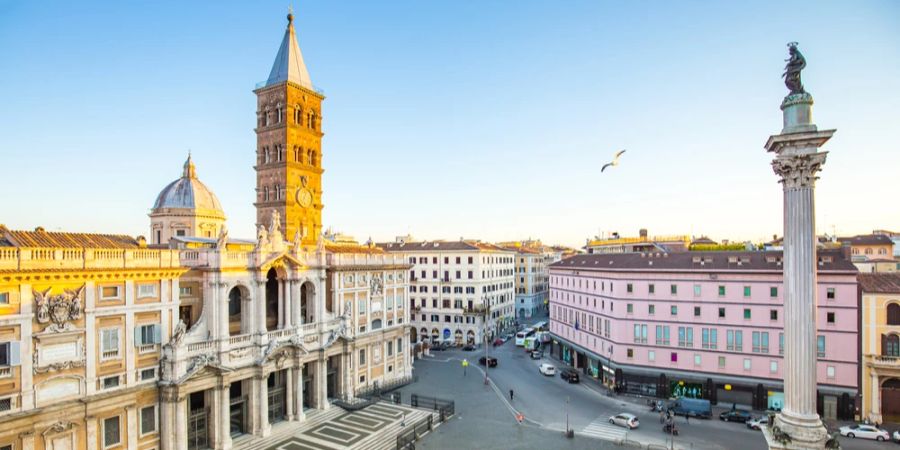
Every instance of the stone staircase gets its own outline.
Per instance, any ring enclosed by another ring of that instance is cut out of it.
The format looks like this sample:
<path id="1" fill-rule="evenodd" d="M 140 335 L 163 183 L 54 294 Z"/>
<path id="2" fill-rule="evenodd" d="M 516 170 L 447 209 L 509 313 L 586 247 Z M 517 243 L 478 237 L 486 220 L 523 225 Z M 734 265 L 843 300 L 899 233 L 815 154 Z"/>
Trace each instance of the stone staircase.
<path id="1" fill-rule="evenodd" d="M 333 406 L 326 410 L 321 410 L 311 409 L 306 411 L 306 419 L 302 422 L 293 422 L 285 421 L 274 424 L 270 435 L 264 438 L 260 438 L 252 435 L 243 435 L 233 440 L 233 448 L 244 450 L 267 450 L 272 446 L 283 441 L 296 434 L 306 429 L 311 428 L 323 423 L 329 422 L 346 413 L 345 411 L 340 408 Z"/>
<path id="2" fill-rule="evenodd" d="M 405 421 L 405 425 L 402 426 L 400 421 L 393 423 L 381 430 L 376 434 L 364 440 L 359 442 L 350 449 L 354 450 L 395 450 L 397 441 L 397 436 L 404 431 L 412 427 L 428 415 L 432 416 L 433 429 L 440 425 L 438 414 L 421 409 L 414 408 L 406 406 L 399 406 L 401 408 L 410 411 L 407 415 Z M 391 403 L 384 402 L 384 404 L 395 407 L 399 407 Z M 363 409 L 362 413 L 366 413 Z"/>

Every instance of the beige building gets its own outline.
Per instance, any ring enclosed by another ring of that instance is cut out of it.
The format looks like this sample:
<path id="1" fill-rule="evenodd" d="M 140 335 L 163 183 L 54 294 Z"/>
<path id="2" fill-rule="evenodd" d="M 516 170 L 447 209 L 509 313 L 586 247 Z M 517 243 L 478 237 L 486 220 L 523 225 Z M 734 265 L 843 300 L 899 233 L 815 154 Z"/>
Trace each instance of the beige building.
<path id="1" fill-rule="evenodd" d="M 662 236 L 649 236 L 646 229 L 640 229 L 638 237 L 622 237 L 617 233 L 613 233 L 608 237 L 596 237 L 592 240 L 588 240 L 584 248 L 590 254 L 607 254 L 653 252 L 672 252 L 687 251 L 691 243 L 691 236 L 684 235 Z"/>
<path id="2" fill-rule="evenodd" d="M 514 297 L 514 252 L 495 245 L 472 240 L 450 241 L 427 241 L 415 242 L 407 236 L 396 242 L 377 245 L 389 254 L 399 255 L 412 266 L 409 270 L 409 299 L 413 342 L 447 342 L 453 344 L 480 344 L 512 326 L 515 314 Z"/>
<path id="3" fill-rule="evenodd" d="M 861 320 L 862 324 L 861 345 L 861 373 L 862 417 L 878 423 L 891 422 L 900 422 L 900 273 L 862 273 L 858 276 L 861 301 Z"/>
<path id="4" fill-rule="evenodd" d="M 843 245 L 850 246 L 851 258 L 861 273 L 872 273 L 893 272 L 897 271 L 898 262 L 894 257 L 894 243 L 890 236 L 883 234 L 872 234 L 868 235 L 860 235 L 849 237 L 836 238 Z"/>
<path id="5" fill-rule="evenodd" d="M 543 246 L 539 241 L 530 241 L 505 242 L 498 245 L 515 252 L 514 266 L 515 310 L 517 318 L 529 318 L 546 312 L 549 298 L 549 265 L 557 260 L 556 251 L 551 248 Z"/>
<path id="6" fill-rule="evenodd" d="M 12 231 L 0 225 L 0 426 L 0 449 L 160 449 L 158 393 L 159 365 L 162 344 L 168 341 L 177 320 L 179 277 L 183 272 L 176 251 L 148 248 L 143 240 L 126 236 L 30 231 Z"/>

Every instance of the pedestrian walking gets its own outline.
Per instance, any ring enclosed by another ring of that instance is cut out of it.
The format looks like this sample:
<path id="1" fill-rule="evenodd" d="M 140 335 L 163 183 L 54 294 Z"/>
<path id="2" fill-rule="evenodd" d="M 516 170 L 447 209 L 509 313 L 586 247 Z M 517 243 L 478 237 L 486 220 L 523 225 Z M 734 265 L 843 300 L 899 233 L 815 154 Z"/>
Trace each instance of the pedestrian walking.
<path id="1" fill-rule="evenodd" d="M 690 423 L 689 422 L 690 413 L 686 413 L 685 415 L 685 419 L 686 423 Z"/>
<path id="2" fill-rule="evenodd" d="M 661 410 L 660 409 L 659 417 L 659 421 L 662 425 L 665 422 L 666 414 Z"/>
<path id="3" fill-rule="evenodd" d="M 514 392 L 513 389 L 510 389 L 509 392 L 510 401 L 513 401 L 514 396 Z"/>

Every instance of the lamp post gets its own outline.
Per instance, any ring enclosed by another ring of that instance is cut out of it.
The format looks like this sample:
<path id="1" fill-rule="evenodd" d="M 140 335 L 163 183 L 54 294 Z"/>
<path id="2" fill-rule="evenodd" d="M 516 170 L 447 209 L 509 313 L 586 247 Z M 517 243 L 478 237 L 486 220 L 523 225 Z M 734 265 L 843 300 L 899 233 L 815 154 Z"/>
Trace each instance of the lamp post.
<path id="1" fill-rule="evenodd" d="M 488 320 L 490 316 L 490 305 L 488 297 L 484 297 L 483 302 L 484 304 L 483 333 L 485 352 L 485 373 L 484 384 L 487 385 L 489 384 L 489 376 L 488 374 L 490 365 L 489 362 L 489 347 L 487 331 L 488 331 Z"/>

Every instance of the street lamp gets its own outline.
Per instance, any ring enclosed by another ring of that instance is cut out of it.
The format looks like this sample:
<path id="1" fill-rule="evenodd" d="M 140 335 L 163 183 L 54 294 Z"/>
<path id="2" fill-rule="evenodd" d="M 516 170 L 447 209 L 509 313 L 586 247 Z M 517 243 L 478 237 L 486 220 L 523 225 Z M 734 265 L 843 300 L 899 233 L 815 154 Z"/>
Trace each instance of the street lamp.
<path id="1" fill-rule="evenodd" d="M 484 384 L 487 385 L 489 384 L 489 377 L 488 373 L 490 365 L 489 362 L 489 346 L 487 334 L 488 326 L 488 319 L 490 315 L 490 306 L 489 299 L 485 296 L 483 300 L 484 306 L 483 330 L 483 335 L 485 346 L 485 373 Z"/>

